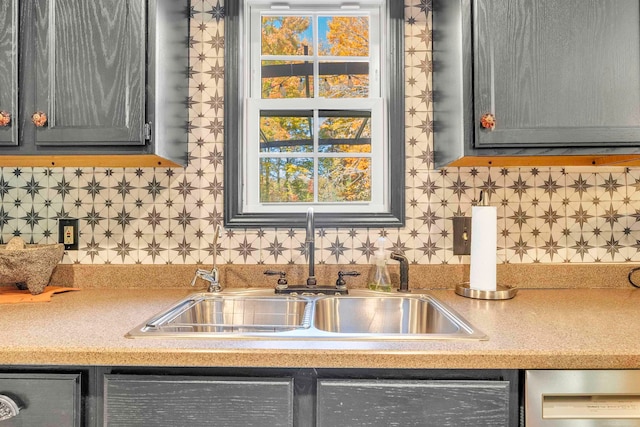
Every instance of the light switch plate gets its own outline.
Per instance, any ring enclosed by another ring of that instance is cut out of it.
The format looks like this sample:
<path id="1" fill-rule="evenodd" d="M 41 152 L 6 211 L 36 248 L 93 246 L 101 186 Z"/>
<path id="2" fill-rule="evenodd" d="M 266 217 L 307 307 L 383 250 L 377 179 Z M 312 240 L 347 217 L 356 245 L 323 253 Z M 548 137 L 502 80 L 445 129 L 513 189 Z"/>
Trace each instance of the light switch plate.
<path id="1" fill-rule="evenodd" d="M 453 217 L 453 255 L 470 255 L 471 231 L 471 217 Z"/>

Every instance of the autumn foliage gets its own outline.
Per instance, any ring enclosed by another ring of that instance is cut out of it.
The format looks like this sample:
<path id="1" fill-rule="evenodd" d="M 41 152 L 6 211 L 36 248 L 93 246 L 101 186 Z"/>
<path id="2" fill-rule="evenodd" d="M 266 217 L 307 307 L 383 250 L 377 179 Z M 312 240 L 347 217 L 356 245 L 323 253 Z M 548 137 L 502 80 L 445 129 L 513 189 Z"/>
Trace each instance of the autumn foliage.
<path id="1" fill-rule="evenodd" d="M 371 200 L 371 113 L 365 110 L 351 111 L 341 107 L 340 99 L 369 97 L 368 59 L 369 55 L 369 24 L 367 16 L 263 16 L 262 21 L 262 98 L 272 100 L 309 98 L 310 102 L 297 111 L 272 109 L 261 112 L 260 127 L 260 193 L 262 202 L 333 202 L 366 201 Z M 314 108 L 312 100 L 318 98 L 336 99 L 336 107 L 326 111 Z M 317 26 L 318 40 L 313 39 L 313 25 Z M 317 133 L 317 145 L 314 150 L 314 137 Z"/>

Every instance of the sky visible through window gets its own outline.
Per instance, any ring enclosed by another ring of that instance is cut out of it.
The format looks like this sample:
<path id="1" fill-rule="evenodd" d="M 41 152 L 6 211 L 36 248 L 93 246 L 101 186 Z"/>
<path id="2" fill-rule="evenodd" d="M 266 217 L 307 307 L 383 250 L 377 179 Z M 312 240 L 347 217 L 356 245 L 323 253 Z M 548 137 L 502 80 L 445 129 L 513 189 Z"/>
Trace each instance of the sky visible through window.
<path id="1" fill-rule="evenodd" d="M 333 17 L 329 16 L 320 16 L 317 21 L 318 29 L 318 36 L 319 46 L 329 46 L 328 37 L 329 28 L 328 26 L 330 22 Z M 313 39 L 313 20 L 309 18 L 312 23 L 306 30 L 299 33 L 301 40 L 307 40 L 310 44 Z M 281 28 L 282 22 L 276 22 L 272 25 L 277 28 Z"/>

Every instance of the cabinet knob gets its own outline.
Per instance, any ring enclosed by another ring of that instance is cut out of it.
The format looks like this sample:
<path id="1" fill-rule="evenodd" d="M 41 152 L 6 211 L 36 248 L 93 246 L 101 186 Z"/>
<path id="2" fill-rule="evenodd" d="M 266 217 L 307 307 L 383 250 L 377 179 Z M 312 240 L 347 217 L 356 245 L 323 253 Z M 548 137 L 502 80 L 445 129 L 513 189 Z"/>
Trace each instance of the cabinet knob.
<path id="1" fill-rule="evenodd" d="M 39 111 L 32 114 L 32 121 L 36 127 L 43 127 L 46 125 L 47 121 L 47 114 L 41 111 Z"/>
<path id="2" fill-rule="evenodd" d="M 486 113 L 481 117 L 480 122 L 481 127 L 487 130 L 491 131 L 495 129 L 496 123 L 496 119 L 494 115 L 490 113 Z"/>
<path id="3" fill-rule="evenodd" d="M 9 112 L 5 111 L 0 111 L 0 127 L 6 127 L 10 125 L 11 121 L 11 115 Z"/>
<path id="4" fill-rule="evenodd" d="M 6 420 L 14 417 L 18 415 L 20 407 L 13 399 L 5 395 L 0 394 L 0 421 Z"/>

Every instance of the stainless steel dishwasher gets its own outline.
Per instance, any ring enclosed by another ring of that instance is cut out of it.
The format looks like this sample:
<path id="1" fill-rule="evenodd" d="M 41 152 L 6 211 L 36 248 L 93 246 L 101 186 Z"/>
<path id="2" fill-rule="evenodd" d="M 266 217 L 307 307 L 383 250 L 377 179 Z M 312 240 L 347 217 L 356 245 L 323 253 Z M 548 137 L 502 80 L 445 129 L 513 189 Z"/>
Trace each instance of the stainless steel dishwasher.
<path id="1" fill-rule="evenodd" d="M 640 426 L 640 370 L 527 370 L 525 377 L 525 427 L 633 427 Z"/>

